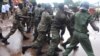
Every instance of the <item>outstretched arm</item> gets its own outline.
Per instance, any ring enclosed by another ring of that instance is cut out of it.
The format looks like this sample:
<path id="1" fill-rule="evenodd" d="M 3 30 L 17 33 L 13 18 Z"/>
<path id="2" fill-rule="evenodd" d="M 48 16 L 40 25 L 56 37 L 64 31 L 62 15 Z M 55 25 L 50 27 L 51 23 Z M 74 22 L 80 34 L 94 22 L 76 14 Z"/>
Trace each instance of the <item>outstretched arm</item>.
<path id="1" fill-rule="evenodd" d="M 99 28 L 96 26 L 95 21 L 91 21 L 90 24 L 95 31 L 99 31 Z"/>

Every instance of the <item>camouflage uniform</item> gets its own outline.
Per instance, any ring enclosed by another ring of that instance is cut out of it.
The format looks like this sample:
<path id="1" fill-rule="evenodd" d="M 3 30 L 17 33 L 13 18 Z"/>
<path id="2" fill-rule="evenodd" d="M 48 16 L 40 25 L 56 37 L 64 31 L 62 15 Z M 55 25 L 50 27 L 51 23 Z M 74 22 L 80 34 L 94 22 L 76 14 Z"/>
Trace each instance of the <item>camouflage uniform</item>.
<path id="1" fill-rule="evenodd" d="M 64 48 L 65 49 L 66 49 L 66 45 L 70 43 L 72 39 L 74 28 L 74 21 L 75 15 L 74 15 L 78 10 L 78 8 L 76 7 L 72 7 L 73 12 L 69 11 L 70 10 L 66 10 L 64 11 L 68 12 L 68 16 L 69 20 L 67 21 L 67 25 L 66 25 L 69 32 L 70 36 L 66 42 L 62 44 L 61 44 Z M 77 49 L 78 47 L 79 46 L 75 46 L 74 49 Z"/>
<path id="2" fill-rule="evenodd" d="M 45 10 L 42 14 L 42 17 L 39 24 L 37 29 L 38 31 L 38 35 L 37 39 L 34 43 L 33 46 L 40 47 L 42 47 L 45 42 L 44 40 L 46 39 L 46 34 L 48 33 L 48 29 L 50 29 L 51 25 L 50 27 L 51 21 L 51 15 L 46 11 Z"/>
<path id="3" fill-rule="evenodd" d="M 40 52 L 41 54 L 41 50 L 45 42 L 46 44 L 48 40 L 49 39 L 45 36 L 49 33 L 47 32 L 50 32 L 52 20 L 52 17 L 50 7 L 46 6 L 44 11 L 42 12 L 41 19 L 38 25 L 37 30 L 38 34 L 37 38 L 34 42 L 32 46 L 26 46 L 22 48 L 23 52 L 24 53 L 27 49 L 33 47 L 31 48 L 36 48 L 38 51 L 37 50 L 38 56 Z M 45 41 L 44 42 L 44 40 L 45 40 Z M 49 41 L 50 43 L 50 40 Z"/>
<path id="4" fill-rule="evenodd" d="M 70 39 L 69 37 L 68 39 L 65 43 L 61 44 L 64 48 L 65 49 L 66 49 L 66 45 L 70 43 L 72 39 L 74 28 L 74 21 L 75 15 L 73 14 L 67 22 L 67 25 L 66 25 L 70 35 Z M 79 46 L 75 46 L 74 49 L 77 49 L 78 47 Z"/>
<path id="5" fill-rule="evenodd" d="M 24 34 L 24 26 L 22 24 L 22 20 L 18 19 L 14 21 L 13 24 L 13 28 L 12 26 L 10 33 L 6 36 L 8 37 L 14 33 L 17 29 L 22 33 L 23 36 Z M 14 16 L 17 17 L 19 16 Z"/>
<path id="6" fill-rule="evenodd" d="M 28 33 L 32 32 L 33 31 L 34 23 L 34 15 L 35 13 L 34 12 L 35 6 L 30 5 L 30 7 L 28 9 L 28 16 L 30 16 L 30 18 L 28 19 L 27 32 Z"/>
<path id="7" fill-rule="evenodd" d="M 65 11 L 66 17 L 67 18 L 66 25 L 65 27 L 62 28 L 61 31 L 62 29 L 61 36 L 62 41 L 63 40 L 62 36 L 63 36 L 66 30 L 66 28 L 67 26 L 67 28 L 69 32 L 70 36 L 72 36 L 73 30 L 73 24 L 72 26 L 73 22 L 73 21 L 72 17 L 73 19 L 72 15 L 73 15 L 71 12 Z"/>
<path id="8" fill-rule="evenodd" d="M 65 11 L 59 10 L 58 11 L 54 19 L 53 20 L 51 27 L 51 33 L 50 31 L 51 36 L 51 40 L 49 48 L 47 54 L 47 56 L 55 56 L 56 52 L 55 51 L 58 46 L 58 45 L 60 42 L 60 34 L 59 34 L 61 29 L 63 29 L 66 25 L 66 23 L 67 19 L 65 18 L 67 18 L 64 12 Z"/>
<path id="9" fill-rule="evenodd" d="M 50 30 L 51 26 L 50 27 L 51 21 L 51 15 L 46 11 L 45 10 L 42 14 L 42 16 L 39 24 L 37 28 L 38 35 L 36 40 L 34 42 L 32 46 L 33 48 L 37 48 L 37 55 L 40 55 L 41 51 L 42 48 L 44 44 L 48 41 L 46 35 L 49 31 L 47 30 Z M 44 40 L 45 40 L 45 41 L 44 42 Z"/>
<path id="10" fill-rule="evenodd" d="M 9 34 L 7 35 L 5 40 L 3 41 L 5 41 L 13 34 L 14 34 L 17 29 L 19 30 L 24 38 L 23 37 L 24 40 L 29 39 L 25 36 L 24 31 L 24 26 L 22 24 L 23 18 L 21 18 L 19 17 L 23 15 L 22 14 L 20 10 L 16 9 L 17 12 L 16 13 L 14 16 L 13 27 L 11 29 Z"/>
<path id="11" fill-rule="evenodd" d="M 42 13 L 44 9 L 40 7 L 36 7 L 34 11 L 35 15 L 34 16 L 34 25 L 35 27 L 34 32 L 34 36 L 35 40 L 34 38 L 35 41 L 38 35 L 37 29 L 39 22 L 40 22 Z"/>
<path id="12" fill-rule="evenodd" d="M 22 10 L 23 16 L 29 16 L 27 15 L 28 11 L 28 7 L 26 5 L 25 8 L 24 6 Z M 22 23 L 25 28 L 25 24 L 28 25 L 28 19 L 24 19 Z"/>
<path id="13" fill-rule="evenodd" d="M 70 45 L 66 50 L 63 56 L 68 56 L 68 54 L 72 51 L 73 47 L 77 45 L 79 43 L 80 43 L 87 54 L 89 56 L 94 56 L 94 55 L 91 45 L 89 38 L 89 35 L 87 34 L 88 30 L 87 29 L 88 23 L 92 22 L 94 22 L 90 20 L 94 19 L 86 12 L 79 12 L 75 14 L 75 22 L 73 35 L 72 42 L 71 41 Z M 91 24 L 95 30 L 98 30 L 97 26 L 96 28 L 95 25 L 92 24 L 94 23 Z M 85 17 L 85 18 L 84 19 L 84 17 Z"/>

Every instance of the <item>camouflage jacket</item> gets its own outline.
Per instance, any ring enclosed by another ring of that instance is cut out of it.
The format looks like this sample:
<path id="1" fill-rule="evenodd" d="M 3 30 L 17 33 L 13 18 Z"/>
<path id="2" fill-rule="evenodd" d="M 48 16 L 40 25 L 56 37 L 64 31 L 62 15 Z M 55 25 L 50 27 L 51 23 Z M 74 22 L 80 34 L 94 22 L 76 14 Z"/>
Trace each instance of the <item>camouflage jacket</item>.
<path id="1" fill-rule="evenodd" d="M 50 27 L 51 23 L 51 20 L 52 18 L 50 14 L 46 11 L 45 10 L 42 14 L 42 16 L 39 24 L 37 29 L 39 30 L 37 31 L 43 31 L 47 32 L 48 30 L 51 26 Z"/>

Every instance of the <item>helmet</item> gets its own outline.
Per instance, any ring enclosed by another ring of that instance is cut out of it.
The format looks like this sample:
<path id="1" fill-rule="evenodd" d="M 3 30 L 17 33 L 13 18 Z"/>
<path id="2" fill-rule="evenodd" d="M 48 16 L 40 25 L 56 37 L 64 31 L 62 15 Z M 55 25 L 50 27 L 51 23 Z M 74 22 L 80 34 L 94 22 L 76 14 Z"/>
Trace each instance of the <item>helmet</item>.
<path id="1" fill-rule="evenodd" d="M 41 4 L 36 5 L 39 7 L 41 7 Z"/>
<path id="2" fill-rule="evenodd" d="M 87 2 L 82 2 L 80 5 L 80 9 L 87 10 L 89 9 L 89 3 Z"/>

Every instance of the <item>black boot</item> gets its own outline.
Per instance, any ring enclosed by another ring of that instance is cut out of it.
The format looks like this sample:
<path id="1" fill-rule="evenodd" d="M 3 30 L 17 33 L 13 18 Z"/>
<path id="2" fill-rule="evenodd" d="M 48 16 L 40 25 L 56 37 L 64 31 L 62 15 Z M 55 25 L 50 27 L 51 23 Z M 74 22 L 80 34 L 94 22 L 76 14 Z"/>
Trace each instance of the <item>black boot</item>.
<path id="1" fill-rule="evenodd" d="M 0 34 L 0 39 L 4 39 L 4 38 L 1 32 Z"/>
<path id="2" fill-rule="evenodd" d="M 32 45 L 30 46 L 24 46 L 23 45 L 22 50 L 23 55 L 25 52 L 26 51 L 30 48 L 38 49 L 39 47 Z"/>
<path id="3" fill-rule="evenodd" d="M 61 52 L 63 50 L 57 47 L 55 50 L 56 51 Z"/>
<path id="4" fill-rule="evenodd" d="M 9 43 L 6 38 L 3 38 L 2 42 L 6 45 L 10 44 Z"/>
<path id="5" fill-rule="evenodd" d="M 1 32 L 0 34 L 0 38 L 5 45 L 8 45 L 9 43 L 7 40 L 7 38 L 4 38 Z"/>
<path id="6" fill-rule="evenodd" d="M 61 44 L 61 46 L 65 49 L 66 49 L 66 45 L 70 43 L 71 42 L 67 41 L 66 42 Z"/>
<path id="7" fill-rule="evenodd" d="M 27 33 L 31 33 L 31 28 L 27 28 L 26 34 Z"/>
<path id="8" fill-rule="evenodd" d="M 40 51 L 43 49 L 42 48 L 38 48 L 36 54 L 38 55 L 36 56 L 40 56 L 45 53 Z"/>
<path id="9" fill-rule="evenodd" d="M 30 48 L 32 48 L 32 46 L 26 46 L 22 47 L 22 52 L 24 55 L 26 51 Z"/>
<path id="10" fill-rule="evenodd" d="M 55 52 L 55 53 L 51 55 L 52 54 L 46 54 L 43 56 L 59 56 L 57 52 Z"/>
<path id="11" fill-rule="evenodd" d="M 23 35 L 23 40 L 28 40 L 29 38 Z"/>
<path id="12" fill-rule="evenodd" d="M 72 49 L 76 50 L 80 47 L 78 46 L 76 46 Z"/>
<path id="13" fill-rule="evenodd" d="M 58 54 L 56 53 L 52 56 L 58 56 Z"/>
<path id="14" fill-rule="evenodd" d="M 65 49 L 66 49 L 66 44 L 64 43 L 60 45 Z"/>
<path id="15" fill-rule="evenodd" d="M 62 37 L 59 39 L 62 41 L 64 41 L 64 38 Z"/>
<path id="16" fill-rule="evenodd" d="M 36 33 L 33 34 L 34 38 L 33 42 L 37 39 L 38 35 L 39 34 L 34 34 Z"/>
<path id="17" fill-rule="evenodd" d="M 45 36 L 46 38 L 45 39 L 48 44 L 50 44 L 50 42 L 51 38 L 49 36 Z"/>

